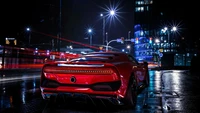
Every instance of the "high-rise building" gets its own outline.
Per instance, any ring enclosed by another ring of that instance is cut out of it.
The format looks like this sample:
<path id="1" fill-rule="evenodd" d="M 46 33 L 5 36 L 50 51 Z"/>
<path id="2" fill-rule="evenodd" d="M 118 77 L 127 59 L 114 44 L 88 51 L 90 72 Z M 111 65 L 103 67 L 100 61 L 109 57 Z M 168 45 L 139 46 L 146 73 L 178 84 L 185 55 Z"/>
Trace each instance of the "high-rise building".
<path id="1" fill-rule="evenodd" d="M 153 58 L 153 56 L 152 56 L 154 52 L 152 40 L 153 32 L 154 28 L 153 27 L 153 9 L 152 11 L 153 4 L 153 0 L 135 0 L 134 3 L 134 30 L 135 46 L 134 44 L 135 55 L 136 59 L 141 60 L 145 60 L 149 62 L 151 62 Z"/>
<path id="2" fill-rule="evenodd" d="M 138 61 L 144 61 L 153 62 L 151 63 L 159 62 L 164 66 L 189 66 L 190 64 L 191 58 L 197 54 L 194 53 L 187 49 L 189 48 L 184 49 L 180 49 L 181 45 L 185 39 L 183 39 L 177 31 L 179 29 L 175 26 L 171 26 L 170 21 L 173 21 L 171 15 L 173 14 L 172 9 L 169 10 L 170 5 L 167 1 L 167 5 L 158 0 L 134 0 L 134 29 L 133 27 L 135 43 L 134 46 L 134 51 L 135 51 L 134 55 Z"/>

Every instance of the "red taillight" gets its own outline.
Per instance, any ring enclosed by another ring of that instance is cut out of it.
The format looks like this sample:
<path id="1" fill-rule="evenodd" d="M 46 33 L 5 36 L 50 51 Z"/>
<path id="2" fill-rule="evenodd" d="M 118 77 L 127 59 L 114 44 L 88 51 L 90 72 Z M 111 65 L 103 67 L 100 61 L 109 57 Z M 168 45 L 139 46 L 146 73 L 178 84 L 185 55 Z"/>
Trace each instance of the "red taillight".
<path id="1" fill-rule="evenodd" d="M 114 74 L 117 73 L 111 68 L 104 68 L 106 67 L 101 68 L 97 67 L 99 68 L 84 67 L 86 68 L 82 67 L 45 67 L 43 71 L 43 72 L 48 73 L 52 73 L 63 74 L 61 73 L 65 74 L 69 73 L 78 74 L 98 74 L 96 75 L 101 74 L 102 76 L 102 74 L 104 75 L 111 74 L 109 75 Z"/>
<path id="2" fill-rule="evenodd" d="M 56 75 L 52 73 L 44 73 L 44 76 L 49 79 L 56 80 Z"/>

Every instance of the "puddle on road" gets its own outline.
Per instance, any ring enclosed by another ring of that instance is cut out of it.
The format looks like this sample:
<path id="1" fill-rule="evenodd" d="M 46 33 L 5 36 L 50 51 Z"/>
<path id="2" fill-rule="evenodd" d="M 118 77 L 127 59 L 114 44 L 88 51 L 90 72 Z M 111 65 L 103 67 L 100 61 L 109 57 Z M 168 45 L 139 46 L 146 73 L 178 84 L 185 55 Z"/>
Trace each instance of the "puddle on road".
<path id="1" fill-rule="evenodd" d="M 153 92 L 155 91 L 150 91 L 148 95 L 148 98 L 155 98 L 162 97 L 175 98 L 179 97 L 179 96 L 176 92 L 170 91 L 163 91 L 165 92 L 161 91 L 163 92 L 157 91 Z"/>

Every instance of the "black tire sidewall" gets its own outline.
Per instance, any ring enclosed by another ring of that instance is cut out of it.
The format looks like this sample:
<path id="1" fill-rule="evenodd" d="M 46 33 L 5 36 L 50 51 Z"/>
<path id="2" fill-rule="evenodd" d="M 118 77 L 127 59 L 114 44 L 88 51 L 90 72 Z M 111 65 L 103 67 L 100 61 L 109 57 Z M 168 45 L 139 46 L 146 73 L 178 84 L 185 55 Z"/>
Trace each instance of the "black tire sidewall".
<path id="1" fill-rule="evenodd" d="M 131 106 L 131 108 L 134 107 L 135 107 L 137 100 L 137 94 L 136 83 L 135 84 L 134 81 L 137 82 L 135 81 L 135 77 L 131 77 L 129 81 L 129 82 L 127 90 L 126 95 L 124 99 L 124 103 L 126 107 L 130 108 Z M 135 86 L 134 91 L 133 93 L 132 88 L 132 86 L 131 88 L 132 83 L 134 88 Z"/>

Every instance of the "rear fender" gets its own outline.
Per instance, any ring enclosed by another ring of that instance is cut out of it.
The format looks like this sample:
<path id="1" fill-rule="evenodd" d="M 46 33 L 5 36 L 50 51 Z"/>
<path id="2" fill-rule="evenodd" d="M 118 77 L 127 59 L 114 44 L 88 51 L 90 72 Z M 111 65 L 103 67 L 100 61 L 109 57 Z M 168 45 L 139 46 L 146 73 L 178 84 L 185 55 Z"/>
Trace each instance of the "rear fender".
<path id="1" fill-rule="evenodd" d="M 123 87 L 121 91 L 120 91 L 123 96 L 125 96 L 127 91 L 130 80 L 131 76 L 134 76 L 136 79 L 136 75 L 135 77 L 134 73 L 131 73 L 131 75 L 130 73 L 128 77 L 127 75 L 127 79 L 122 79 L 121 82 L 122 80 L 121 84 L 122 82 L 122 87 Z M 136 82 L 136 84 L 137 84 L 137 83 Z"/>

